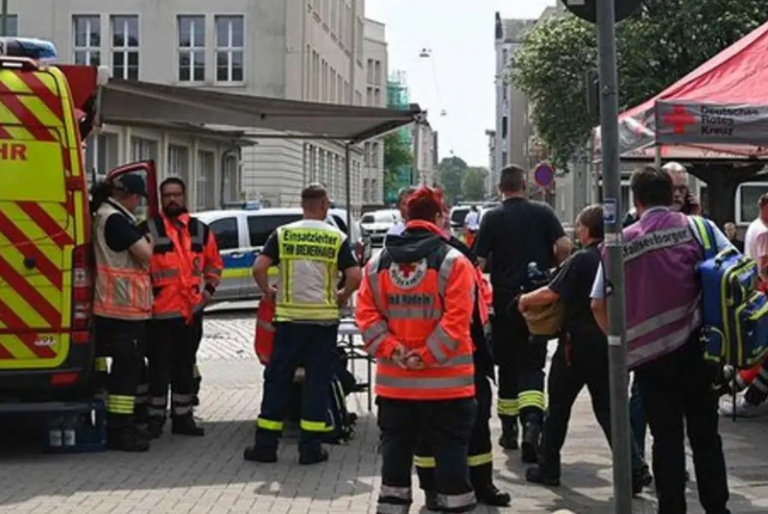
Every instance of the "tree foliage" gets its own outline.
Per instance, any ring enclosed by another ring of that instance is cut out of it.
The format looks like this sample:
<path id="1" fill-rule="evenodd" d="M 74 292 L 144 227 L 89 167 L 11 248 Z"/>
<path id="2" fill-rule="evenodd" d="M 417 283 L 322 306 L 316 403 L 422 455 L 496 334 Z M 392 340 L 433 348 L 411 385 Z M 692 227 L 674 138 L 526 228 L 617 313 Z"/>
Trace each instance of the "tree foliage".
<path id="1" fill-rule="evenodd" d="M 462 197 L 464 176 L 468 168 L 467 164 L 462 158 L 455 157 L 445 158 L 439 163 L 438 169 L 439 173 L 438 182 L 445 194 L 446 200 L 449 204 L 454 204 L 457 198 Z"/>
<path id="2" fill-rule="evenodd" d="M 405 167 L 411 167 L 413 158 L 411 149 L 409 145 L 399 132 L 395 132 L 384 137 L 384 192 L 392 192 L 396 190 L 398 186 L 398 177 L 401 170 Z"/>
<path id="3" fill-rule="evenodd" d="M 768 0 L 644 0 L 640 9 L 617 27 L 620 109 L 624 110 L 652 97 L 768 20 Z M 562 167 L 579 147 L 587 141 L 592 127 L 598 124 L 596 117 L 589 115 L 586 103 L 587 94 L 584 77 L 588 70 L 597 68 L 596 34 L 594 26 L 569 15 L 553 18 L 538 25 L 530 32 L 515 58 L 511 79 L 533 102 L 533 122 L 554 157 L 555 164 Z"/>
<path id="4" fill-rule="evenodd" d="M 470 201 L 480 201 L 485 199 L 485 183 L 488 173 L 487 169 L 480 167 L 469 167 L 464 174 L 463 185 L 463 191 L 464 199 Z"/>

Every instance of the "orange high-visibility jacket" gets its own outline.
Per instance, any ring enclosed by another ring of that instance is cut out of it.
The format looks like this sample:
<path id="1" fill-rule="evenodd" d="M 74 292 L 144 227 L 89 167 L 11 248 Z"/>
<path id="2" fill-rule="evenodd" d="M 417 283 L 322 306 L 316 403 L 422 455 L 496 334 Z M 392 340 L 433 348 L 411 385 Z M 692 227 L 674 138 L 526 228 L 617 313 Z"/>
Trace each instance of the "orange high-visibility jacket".
<path id="1" fill-rule="evenodd" d="M 153 319 L 164 319 L 183 318 L 187 323 L 191 322 L 193 315 L 203 309 L 203 292 L 207 290 L 212 296 L 220 281 L 223 267 L 214 235 L 204 223 L 185 214 L 172 219 L 162 214 L 148 220 L 147 224 L 155 244 L 150 263 L 150 273 L 155 300 L 153 306 Z"/>
<path id="2" fill-rule="evenodd" d="M 270 360 L 272 351 L 275 332 L 274 319 L 276 308 L 276 304 L 264 298 L 260 302 L 257 313 L 254 347 L 258 358 L 262 365 L 267 365 Z"/>
<path id="3" fill-rule="evenodd" d="M 475 298 L 475 273 L 471 264 L 459 251 L 452 248 L 441 238 L 439 229 L 432 224 L 421 221 L 408 222 L 408 232 L 402 238 L 392 238 L 385 249 L 368 264 L 358 296 L 356 319 L 363 336 L 367 352 L 377 358 L 376 394 L 388 398 L 411 400 L 436 400 L 472 397 L 475 393 L 474 382 L 473 344 L 469 333 Z M 399 344 L 417 352 L 427 366 L 421 370 L 404 369 L 390 359 Z"/>

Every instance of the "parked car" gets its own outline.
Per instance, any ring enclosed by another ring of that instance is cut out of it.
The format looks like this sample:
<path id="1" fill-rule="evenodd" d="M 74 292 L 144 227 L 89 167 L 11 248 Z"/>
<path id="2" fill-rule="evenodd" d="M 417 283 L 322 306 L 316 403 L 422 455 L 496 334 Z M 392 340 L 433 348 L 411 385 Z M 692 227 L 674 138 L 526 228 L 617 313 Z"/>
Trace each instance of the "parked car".
<path id="1" fill-rule="evenodd" d="M 365 214 L 361 219 L 360 223 L 364 231 L 370 236 L 371 242 L 375 245 L 379 244 L 383 245 L 384 240 L 389 230 L 396 224 L 400 222 L 402 218 L 398 210 L 380 210 Z"/>
<path id="2" fill-rule="evenodd" d="M 224 264 L 222 279 L 215 296 L 215 301 L 227 301 L 244 300 L 261 297 L 261 292 L 252 277 L 252 268 L 255 261 L 270 235 L 279 227 L 300 220 L 302 216 L 301 208 L 266 208 L 257 210 L 229 210 L 207 211 L 193 214 L 199 219 L 209 225 L 215 236 Z M 331 209 L 326 221 L 335 226 L 350 237 L 350 243 L 359 261 L 363 264 L 371 257 L 372 250 L 369 243 L 367 249 L 358 223 L 353 221 L 351 237 L 347 228 L 347 211 L 340 209 Z"/>

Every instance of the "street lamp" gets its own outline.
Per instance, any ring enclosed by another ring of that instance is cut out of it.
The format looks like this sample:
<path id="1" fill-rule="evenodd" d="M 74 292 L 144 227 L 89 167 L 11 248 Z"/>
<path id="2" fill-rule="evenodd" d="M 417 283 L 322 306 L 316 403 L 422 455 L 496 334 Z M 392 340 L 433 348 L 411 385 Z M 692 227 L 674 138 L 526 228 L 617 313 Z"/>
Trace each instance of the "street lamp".
<path id="1" fill-rule="evenodd" d="M 428 48 L 422 48 L 422 49 L 419 55 L 420 58 L 430 58 L 431 56 L 432 50 Z"/>

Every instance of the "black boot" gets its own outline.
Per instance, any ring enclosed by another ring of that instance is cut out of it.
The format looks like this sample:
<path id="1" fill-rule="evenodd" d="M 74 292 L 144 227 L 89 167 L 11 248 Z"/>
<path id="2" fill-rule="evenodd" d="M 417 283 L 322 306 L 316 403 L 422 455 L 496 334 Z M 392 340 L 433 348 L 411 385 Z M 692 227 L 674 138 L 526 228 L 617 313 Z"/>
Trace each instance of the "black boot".
<path id="1" fill-rule="evenodd" d="M 329 454 L 324 448 L 320 447 L 319 448 L 310 450 L 301 450 L 299 456 L 299 464 L 304 465 L 309 465 L 324 462 L 329 459 Z"/>
<path id="2" fill-rule="evenodd" d="M 140 436 L 133 426 L 126 426 L 118 428 L 108 429 L 107 436 L 107 445 L 108 449 L 127 452 L 146 452 L 149 448 L 149 441 Z"/>
<path id="3" fill-rule="evenodd" d="M 540 423 L 535 421 L 527 421 L 524 426 L 521 458 L 524 463 L 533 464 L 538 462 L 538 449 L 540 444 L 541 432 L 542 431 Z"/>
<path id="4" fill-rule="evenodd" d="M 192 414 L 174 417 L 172 421 L 172 433 L 174 434 L 192 436 L 200 437 L 205 435 L 205 431 L 202 427 L 198 427 Z"/>
<path id="5" fill-rule="evenodd" d="M 518 417 L 501 417 L 502 425 L 502 434 L 498 441 L 500 446 L 508 450 L 515 450 L 519 449 L 519 442 Z"/>
<path id="6" fill-rule="evenodd" d="M 653 480 L 652 476 L 647 465 L 645 465 L 641 468 L 633 471 L 632 482 L 632 492 L 633 496 L 640 494 L 644 488 L 650 486 Z"/>
<path id="7" fill-rule="evenodd" d="M 470 480 L 475 493 L 477 502 L 485 505 L 501 507 L 508 506 L 511 501 L 511 496 L 499 490 L 493 483 L 493 472 L 492 463 L 489 463 L 478 466 L 474 466 L 470 467 Z"/>
<path id="8" fill-rule="evenodd" d="M 244 452 L 244 459 L 248 461 L 267 463 L 276 463 L 278 459 L 277 456 L 277 449 L 272 449 L 254 445 L 246 448 Z"/>
<path id="9" fill-rule="evenodd" d="M 165 418 L 155 417 L 150 417 L 148 421 L 147 430 L 150 438 L 155 439 L 159 438 L 162 434 L 165 421 Z"/>
<path id="10" fill-rule="evenodd" d="M 544 472 L 540 466 L 529 467 L 526 473 L 526 480 L 531 483 L 543 485 L 552 487 L 556 487 L 560 485 L 560 480 L 559 476 L 550 475 Z"/>
<path id="11" fill-rule="evenodd" d="M 442 512 L 442 508 L 439 503 L 437 493 L 432 491 L 424 491 L 426 500 L 425 503 L 427 510 L 438 512 Z"/>

